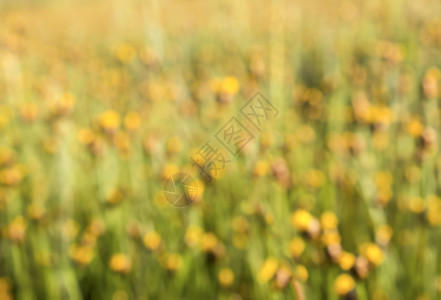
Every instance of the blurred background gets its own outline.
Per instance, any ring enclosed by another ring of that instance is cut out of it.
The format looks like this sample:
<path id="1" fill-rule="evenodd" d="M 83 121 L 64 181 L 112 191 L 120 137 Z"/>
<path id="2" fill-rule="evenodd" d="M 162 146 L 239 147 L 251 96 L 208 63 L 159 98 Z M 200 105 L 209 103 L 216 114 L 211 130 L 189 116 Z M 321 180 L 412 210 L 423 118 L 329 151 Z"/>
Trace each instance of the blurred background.
<path id="1" fill-rule="evenodd" d="M 441 5 L 440 1 L 376 0 L 267 1 L 201 0 L 163 1 L 156 0 L 28 1 L 0 0 L 0 299 L 380 299 L 441 299 L 441 158 L 439 154 L 441 55 Z M 280 113 L 258 130 L 247 123 L 254 137 L 236 156 L 220 149 L 231 162 L 210 180 L 202 176 L 191 158 L 208 140 L 221 149 L 214 135 L 231 117 L 240 117 L 240 108 L 259 91 Z M 199 192 L 191 205 L 180 209 L 169 204 L 163 194 L 164 181 L 180 171 L 195 177 Z"/>

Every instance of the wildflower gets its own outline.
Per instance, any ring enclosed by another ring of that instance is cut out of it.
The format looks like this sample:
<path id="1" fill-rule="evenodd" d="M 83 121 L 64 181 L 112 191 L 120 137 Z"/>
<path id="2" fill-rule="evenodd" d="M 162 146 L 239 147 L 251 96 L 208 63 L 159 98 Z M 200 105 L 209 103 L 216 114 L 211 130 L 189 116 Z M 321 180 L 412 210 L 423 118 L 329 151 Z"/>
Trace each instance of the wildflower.
<path id="1" fill-rule="evenodd" d="M 334 213 L 327 211 L 322 214 L 320 219 L 322 228 L 325 230 L 330 229 L 336 229 L 338 224 L 338 220 L 337 216 Z"/>
<path id="2" fill-rule="evenodd" d="M 239 234 L 234 234 L 233 239 L 233 244 L 236 248 L 241 249 L 245 249 L 248 243 L 248 237 L 246 234 L 242 233 L 237 233 Z"/>
<path id="3" fill-rule="evenodd" d="M 143 242 L 146 247 L 152 250 L 154 250 L 158 249 L 161 243 L 161 236 L 155 231 L 151 231 L 147 233 L 146 233 L 143 238 Z"/>
<path id="4" fill-rule="evenodd" d="M 124 121 L 124 127 L 125 127 L 127 131 L 133 132 L 139 129 L 139 128 L 141 124 L 141 120 L 140 115 L 136 112 L 130 112 L 125 116 Z"/>
<path id="5" fill-rule="evenodd" d="M 1 170 L 0 173 L 0 184 L 11 186 L 17 185 L 24 177 L 25 176 L 24 172 L 24 168 L 20 166 L 14 166 L 6 169 Z"/>
<path id="6" fill-rule="evenodd" d="M 171 164 L 165 165 L 162 171 L 161 178 L 165 180 L 166 179 L 173 175 L 179 172 L 179 168 L 175 165 Z"/>
<path id="7" fill-rule="evenodd" d="M 433 195 L 428 197 L 427 211 L 427 215 L 426 216 L 428 221 L 431 226 L 437 226 L 441 225 L 441 199 L 436 196 Z"/>
<path id="8" fill-rule="evenodd" d="M 416 214 L 420 214 L 420 213 L 424 212 L 425 207 L 425 203 L 423 199 L 420 197 L 414 197 L 412 198 L 411 198 L 408 204 L 408 207 L 410 211 Z"/>
<path id="9" fill-rule="evenodd" d="M 111 269 L 116 272 L 121 273 L 127 273 L 131 270 L 132 264 L 130 258 L 126 256 L 127 255 L 121 253 L 117 253 L 112 256 L 109 263 Z"/>
<path id="10" fill-rule="evenodd" d="M 309 274 L 305 266 L 301 265 L 297 265 L 296 270 L 296 277 L 303 281 L 307 281 Z"/>
<path id="11" fill-rule="evenodd" d="M 306 246 L 304 241 L 300 237 L 296 237 L 292 239 L 290 243 L 290 252 L 293 257 L 296 258 L 300 257 L 300 256 L 303 252 Z"/>
<path id="12" fill-rule="evenodd" d="M 114 189 L 110 191 L 106 197 L 106 201 L 110 204 L 114 205 L 119 203 L 122 199 L 123 198 L 123 194 L 120 188 L 114 188 Z"/>
<path id="13" fill-rule="evenodd" d="M 168 254 L 166 260 L 166 265 L 167 269 L 171 271 L 175 271 L 179 269 L 181 267 L 182 263 L 182 259 L 180 255 L 176 253 L 170 253 L 172 254 Z"/>
<path id="14" fill-rule="evenodd" d="M 212 233 L 204 233 L 201 238 L 201 249 L 205 252 L 213 252 L 218 243 L 217 237 Z"/>
<path id="15" fill-rule="evenodd" d="M 360 252 L 371 264 L 375 265 L 379 265 L 383 262 L 384 258 L 384 255 L 382 251 L 376 244 L 372 243 L 367 243 L 360 246 Z"/>
<path id="16" fill-rule="evenodd" d="M 234 281 L 234 276 L 235 278 L 233 271 L 229 268 L 223 268 L 219 271 L 218 278 L 219 282 L 222 286 L 227 287 L 232 285 Z"/>
<path id="17" fill-rule="evenodd" d="M 376 241 L 381 245 L 386 246 L 389 242 L 391 238 L 393 233 L 393 229 L 388 225 L 383 225 L 379 227 L 376 233 Z"/>
<path id="18" fill-rule="evenodd" d="M 311 187 L 316 188 L 321 187 L 325 180 L 325 177 L 323 173 L 321 171 L 317 170 L 311 170 L 307 173 L 306 178 L 306 184 L 310 186 Z"/>
<path id="19" fill-rule="evenodd" d="M 22 216 L 17 216 L 11 223 L 8 228 L 8 235 L 10 239 L 14 242 L 21 242 L 24 240 L 26 231 L 26 226 L 27 226 L 26 222 Z"/>
<path id="20" fill-rule="evenodd" d="M 254 169 L 253 174 L 258 177 L 261 177 L 267 174 L 269 170 L 269 164 L 265 161 L 258 161 L 255 166 Z"/>
<path id="21" fill-rule="evenodd" d="M 29 103 L 20 107 L 20 115 L 23 120 L 28 123 L 31 123 L 35 121 L 38 115 L 38 113 L 37 106 L 33 103 Z"/>
<path id="22" fill-rule="evenodd" d="M 338 259 L 338 262 L 341 268 L 346 271 L 351 269 L 354 265 L 356 260 L 354 255 L 348 252 L 342 251 Z"/>
<path id="23" fill-rule="evenodd" d="M 313 218 L 309 212 L 305 210 L 301 209 L 300 209 L 296 211 L 291 215 L 291 224 L 299 230 L 302 231 L 306 231 L 308 230 L 310 225 L 313 220 Z"/>
<path id="24" fill-rule="evenodd" d="M 33 203 L 28 206 L 27 211 L 30 218 L 34 220 L 39 220 L 43 217 L 45 213 L 45 209 L 44 208 L 41 204 L 37 203 Z"/>
<path id="25" fill-rule="evenodd" d="M 182 146 L 182 144 L 179 138 L 175 136 L 173 137 L 171 137 L 167 142 L 167 152 L 169 155 L 177 153 L 181 150 Z"/>
<path id="26" fill-rule="evenodd" d="M 85 145 L 90 145 L 95 139 L 95 135 L 93 131 L 91 129 L 87 128 L 82 128 L 78 133 L 77 137 L 79 142 Z"/>
<path id="27" fill-rule="evenodd" d="M 93 249 L 92 247 L 88 246 L 78 246 L 74 245 L 69 248 L 69 253 L 72 258 L 79 264 L 84 265 L 88 265 L 92 260 L 94 256 Z"/>
<path id="28" fill-rule="evenodd" d="M 422 133 L 424 128 L 420 121 L 417 119 L 413 119 L 408 123 L 407 127 L 410 134 L 415 137 L 419 137 Z"/>
<path id="29" fill-rule="evenodd" d="M 343 296 L 347 295 L 350 292 L 355 289 L 355 282 L 353 278 L 350 275 L 346 274 L 342 274 L 337 277 L 337 278 L 335 282 L 335 289 L 338 295 Z"/>
<path id="30" fill-rule="evenodd" d="M 136 56 L 136 52 L 135 48 L 131 45 L 126 43 L 120 44 L 116 51 L 116 57 L 123 63 L 128 63 L 132 62 L 135 58 Z"/>
<path id="31" fill-rule="evenodd" d="M 4 147 L 1 147 L 0 150 L 0 166 L 3 167 L 7 167 L 12 166 L 16 159 L 14 154 L 12 150 L 8 148 Z"/>
<path id="32" fill-rule="evenodd" d="M 110 133 L 114 133 L 119 128 L 120 122 L 120 118 L 117 112 L 116 112 L 112 110 L 108 110 L 100 115 L 99 119 L 99 123 L 101 127 L 105 132 Z"/>
<path id="33" fill-rule="evenodd" d="M 439 69 L 435 67 L 431 67 L 433 68 L 428 69 L 423 79 L 423 90 L 425 95 L 428 99 L 435 98 L 439 95 L 439 87 L 438 83 L 440 79 L 441 75 L 441 73 Z"/>
<path id="34" fill-rule="evenodd" d="M 199 242 L 202 235 L 202 230 L 200 227 L 196 226 L 191 226 L 187 228 L 185 235 L 185 240 L 186 244 L 190 247 L 192 247 L 196 246 Z"/>
<path id="35" fill-rule="evenodd" d="M 117 131 L 115 135 L 114 134 L 113 142 L 117 149 L 123 154 L 128 154 L 131 148 L 131 143 L 129 135 L 126 133 L 121 131 Z"/>
<path id="36" fill-rule="evenodd" d="M 265 262 L 261 268 L 258 274 L 258 281 L 261 283 L 265 283 L 271 280 L 274 276 L 277 270 L 279 264 L 277 260 L 275 258 L 269 257 Z"/>
<path id="37" fill-rule="evenodd" d="M 233 219 L 232 226 L 235 231 L 242 233 L 247 232 L 248 230 L 249 225 L 247 219 L 242 216 L 238 216 Z"/>

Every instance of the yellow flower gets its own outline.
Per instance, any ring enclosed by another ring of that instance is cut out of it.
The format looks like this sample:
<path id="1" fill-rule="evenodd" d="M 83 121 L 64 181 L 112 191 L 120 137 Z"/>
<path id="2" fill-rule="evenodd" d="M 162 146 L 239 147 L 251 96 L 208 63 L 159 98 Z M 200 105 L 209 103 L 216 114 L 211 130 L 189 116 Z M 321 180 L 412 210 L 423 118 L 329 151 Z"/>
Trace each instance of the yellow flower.
<path id="1" fill-rule="evenodd" d="M 323 243 L 324 244 L 328 246 L 331 245 L 340 244 L 341 240 L 341 238 L 338 232 L 334 230 L 326 230 L 323 234 L 321 238 L 321 239 Z"/>
<path id="2" fill-rule="evenodd" d="M 118 253 L 113 255 L 111 259 L 109 264 L 111 269 L 116 272 L 123 273 L 128 273 L 131 269 L 132 266 L 130 258 L 126 256 L 127 255 L 120 253 Z"/>
<path id="3" fill-rule="evenodd" d="M 336 215 L 334 213 L 327 211 L 322 214 L 320 219 L 321 223 L 323 229 L 336 229 L 338 225 L 338 219 Z"/>
<path id="4" fill-rule="evenodd" d="M 291 224 L 299 230 L 302 231 L 307 231 L 309 228 L 309 226 L 313 220 L 313 218 L 311 214 L 307 211 L 302 209 L 300 209 L 296 211 L 291 215 Z"/>
<path id="5" fill-rule="evenodd" d="M 213 251 L 215 248 L 218 242 L 217 237 L 212 233 L 205 233 L 202 235 L 201 242 L 201 249 L 206 252 Z"/>
<path id="6" fill-rule="evenodd" d="M 26 228 L 27 224 L 22 216 L 18 216 L 13 220 L 9 226 L 8 231 L 9 237 L 12 241 L 16 242 L 20 242 L 24 240 L 25 236 Z"/>
<path id="7" fill-rule="evenodd" d="M 407 125 L 408 130 L 411 135 L 415 137 L 421 136 L 422 133 L 424 128 L 420 121 L 416 119 L 412 119 Z"/>
<path id="8" fill-rule="evenodd" d="M 355 256 L 351 253 L 343 251 L 340 255 L 338 259 L 338 262 L 341 268 L 346 271 L 351 269 L 354 266 L 355 262 Z"/>
<path id="9" fill-rule="evenodd" d="M 33 103 L 29 103 L 20 107 L 20 115 L 22 119 L 26 122 L 30 123 L 36 120 L 38 113 L 37 106 Z"/>
<path id="10" fill-rule="evenodd" d="M 441 225 L 441 199 L 436 196 L 433 196 L 433 195 L 428 197 L 427 212 L 427 219 L 430 225 L 433 226 L 437 226 Z"/>
<path id="11" fill-rule="evenodd" d="M 141 119 L 138 113 L 136 112 L 131 112 L 127 114 L 124 119 L 124 126 L 127 130 L 132 132 L 137 130 L 140 127 L 141 123 Z"/>
<path id="12" fill-rule="evenodd" d="M 261 177 L 267 174 L 269 170 L 269 166 L 268 162 L 264 161 L 258 161 L 254 168 L 253 174 L 258 177 Z"/>
<path id="13" fill-rule="evenodd" d="M 290 243 L 290 252 L 293 257 L 296 258 L 300 257 L 300 256 L 303 252 L 305 248 L 305 242 L 299 237 L 294 237 Z"/>
<path id="14" fill-rule="evenodd" d="M 274 276 L 277 270 L 279 264 L 277 260 L 277 259 L 271 257 L 267 259 L 259 272 L 258 277 L 258 281 L 261 283 L 265 283 L 271 280 Z"/>
<path id="15" fill-rule="evenodd" d="M 297 265 L 296 271 L 296 275 L 299 279 L 303 281 L 307 281 L 309 274 L 305 266 L 301 265 Z"/>
<path id="16" fill-rule="evenodd" d="M 237 79 L 235 77 L 231 76 L 228 76 L 223 79 L 223 80 L 220 87 L 220 92 L 228 94 L 233 95 L 237 93 L 239 89 L 239 83 Z"/>
<path id="17" fill-rule="evenodd" d="M 165 180 L 166 179 L 167 179 L 174 174 L 178 173 L 179 172 L 179 168 L 175 165 L 171 164 L 165 165 L 162 171 L 161 178 Z"/>
<path id="18" fill-rule="evenodd" d="M 91 129 L 87 128 L 82 128 L 78 133 L 77 137 L 79 142 L 85 145 L 89 145 L 94 142 L 95 138 L 95 134 L 94 133 Z"/>
<path id="19" fill-rule="evenodd" d="M 86 265 L 90 263 L 92 261 L 93 257 L 93 250 L 91 247 L 87 246 L 78 246 L 74 245 L 69 248 L 69 253 L 72 258 L 78 263 L 82 265 Z"/>
<path id="20" fill-rule="evenodd" d="M 173 137 L 171 137 L 167 142 L 167 151 L 169 154 L 173 154 L 177 153 L 181 150 L 182 146 L 182 144 L 179 138 L 175 136 Z"/>
<path id="21" fill-rule="evenodd" d="M 147 233 L 146 233 L 143 238 L 143 242 L 146 247 L 152 250 L 154 250 L 158 249 L 161 243 L 161 236 L 155 231 L 151 231 Z"/>
<path id="22" fill-rule="evenodd" d="M 425 204 L 424 200 L 420 197 L 413 197 L 409 202 L 409 210 L 414 213 L 417 214 L 419 214 L 423 212 L 425 208 Z"/>
<path id="23" fill-rule="evenodd" d="M 248 237 L 246 234 L 242 233 L 238 233 L 233 236 L 233 244 L 236 248 L 241 249 L 245 249 L 248 243 Z"/>
<path id="24" fill-rule="evenodd" d="M 187 228 L 185 235 L 185 240 L 186 244 L 190 247 L 194 247 L 194 246 L 198 245 L 199 242 L 203 232 L 201 228 L 197 226 L 191 226 Z"/>
<path id="25" fill-rule="evenodd" d="M 310 170 L 306 175 L 306 183 L 311 187 L 316 188 L 322 186 L 323 182 L 325 181 L 325 177 L 323 173 L 319 170 Z"/>
<path id="26" fill-rule="evenodd" d="M 360 252 L 371 264 L 375 265 L 379 265 L 383 262 L 384 258 L 384 255 L 382 251 L 376 244 L 372 243 L 368 243 L 361 245 L 360 249 L 361 251 Z"/>
<path id="27" fill-rule="evenodd" d="M 136 51 L 134 47 L 126 43 L 123 43 L 117 48 L 116 55 L 119 60 L 123 63 L 129 63 L 133 61 L 135 59 L 136 55 Z"/>
<path id="28" fill-rule="evenodd" d="M 379 227 L 376 233 L 376 239 L 379 244 L 383 245 L 387 245 L 389 242 L 391 238 L 393 233 L 393 229 L 388 225 L 383 225 Z"/>
<path id="29" fill-rule="evenodd" d="M 346 274 L 342 274 L 337 277 L 337 278 L 335 282 L 335 289 L 338 295 L 343 296 L 347 294 L 353 290 L 355 286 L 355 282 L 353 278 L 350 275 Z"/>
<path id="30" fill-rule="evenodd" d="M 180 255 L 176 253 L 172 253 L 167 255 L 166 264 L 167 269 L 173 271 L 174 271 L 180 268 L 182 264 L 182 259 Z"/>
<path id="31" fill-rule="evenodd" d="M 112 110 L 105 111 L 107 112 L 102 113 L 99 119 L 100 126 L 107 132 L 112 133 L 116 131 L 119 127 L 120 123 L 120 118 L 117 112 Z"/>
<path id="32" fill-rule="evenodd" d="M 234 281 L 234 276 L 235 278 L 233 271 L 229 268 L 223 268 L 219 271 L 218 278 L 219 282 L 222 286 L 226 287 L 231 286 Z"/>
<path id="33" fill-rule="evenodd" d="M 24 168 L 20 166 L 15 166 L 5 169 L 1 170 L 0 173 L 0 183 L 4 185 L 10 186 L 17 185 L 25 176 Z"/>
<path id="34" fill-rule="evenodd" d="M 238 216 L 233 219 L 232 226 L 235 231 L 242 233 L 247 232 L 249 225 L 247 219 L 242 216 Z"/>

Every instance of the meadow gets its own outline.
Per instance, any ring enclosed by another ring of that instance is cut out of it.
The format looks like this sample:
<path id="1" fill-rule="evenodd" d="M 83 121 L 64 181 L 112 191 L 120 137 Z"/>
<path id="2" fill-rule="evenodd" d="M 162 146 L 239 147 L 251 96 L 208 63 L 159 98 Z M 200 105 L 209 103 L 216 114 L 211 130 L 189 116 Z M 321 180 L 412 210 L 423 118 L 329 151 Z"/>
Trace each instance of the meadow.
<path id="1" fill-rule="evenodd" d="M 441 298 L 441 159 L 439 145 L 441 86 L 441 2 L 433 0 L 368 0 L 252 1 L 66 0 L 0 0 L 0 299 L 110 299 L 114 300 L 143 299 L 297 299 L 424 300 Z M 190 206 L 178 207 L 169 204 L 163 190 L 170 177 L 179 172 L 192 175 L 198 188 Z M 234 116 L 243 123 L 253 137 L 234 155 L 220 141 L 218 131 Z M 204 176 L 193 158 L 208 141 L 228 160 L 221 171 Z M 278 113 L 257 128 L 240 110 L 257 94 L 266 99 Z"/>

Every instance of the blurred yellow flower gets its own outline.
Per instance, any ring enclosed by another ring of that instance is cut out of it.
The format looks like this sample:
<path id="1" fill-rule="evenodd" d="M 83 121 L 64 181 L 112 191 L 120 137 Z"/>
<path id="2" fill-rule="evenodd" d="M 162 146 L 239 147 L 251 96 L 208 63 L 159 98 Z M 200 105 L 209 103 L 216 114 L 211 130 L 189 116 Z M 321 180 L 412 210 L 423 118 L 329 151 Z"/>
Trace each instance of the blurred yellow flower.
<path id="1" fill-rule="evenodd" d="M 383 262 L 384 258 L 384 256 L 383 252 L 376 244 L 372 243 L 365 243 L 360 246 L 360 252 L 371 264 L 375 265 L 379 265 Z"/>
<path id="2" fill-rule="evenodd" d="M 99 123 L 102 129 L 109 133 L 112 133 L 116 131 L 119 127 L 120 123 L 120 119 L 119 115 L 116 111 L 110 110 L 108 110 L 101 114 L 99 118 Z"/>
<path id="3" fill-rule="evenodd" d="M 273 278 L 276 273 L 279 264 L 276 258 L 270 257 L 264 263 L 259 272 L 258 277 L 258 281 L 261 283 L 265 283 L 269 281 Z"/>
<path id="4" fill-rule="evenodd" d="M 154 250 L 158 249 L 161 243 L 161 236 L 155 231 L 151 231 L 147 233 L 146 233 L 143 238 L 143 242 L 146 247 L 152 250 Z"/>
<path id="5" fill-rule="evenodd" d="M 137 53 L 136 52 L 135 48 L 131 45 L 126 43 L 123 43 L 117 47 L 116 54 L 117 58 L 123 63 L 128 63 L 132 62 L 135 58 Z"/>
<path id="6" fill-rule="evenodd" d="M 233 219 L 232 224 L 232 226 L 235 231 L 242 233 L 247 232 L 249 225 L 247 219 L 242 216 L 237 216 Z"/>
<path id="7" fill-rule="evenodd" d="M 342 274 L 337 277 L 337 278 L 335 282 L 335 289 L 338 295 L 343 296 L 344 296 L 353 290 L 354 290 L 355 286 L 355 282 L 353 278 L 350 275 L 346 274 Z"/>
<path id="8" fill-rule="evenodd" d="M 376 241 L 381 245 L 386 246 L 389 242 L 393 234 L 393 230 L 391 226 L 387 225 L 382 225 L 377 229 L 376 236 Z"/>
<path id="9" fill-rule="evenodd" d="M 126 255 L 122 253 L 117 253 L 112 256 L 109 263 L 111 269 L 116 272 L 123 273 L 127 273 L 131 270 L 132 264 L 130 258 Z"/>
<path id="10" fill-rule="evenodd" d="M 346 271 L 351 269 L 354 265 L 356 260 L 354 255 L 348 252 L 342 251 L 338 259 L 338 262 L 341 268 Z"/>
<path id="11" fill-rule="evenodd" d="M 181 267 L 182 263 L 182 258 L 179 254 L 175 253 L 171 253 L 167 255 L 166 261 L 166 265 L 167 269 L 173 271 L 177 270 Z"/>
<path id="12" fill-rule="evenodd" d="M 313 219 L 312 215 L 307 211 L 302 209 L 300 209 L 296 211 L 291 215 L 291 224 L 299 230 L 302 231 L 307 231 Z"/>
<path id="13" fill-rule="evenodd" d="M 23 241 L 25 237 L 26 229 L 27 225 L 25 220 L 22 216 L 18 216 L 11 222 L 8 228 L 8 235 L 10 239 L 14 242 L 21 242 Z"/>
<path id="14" fill-rule="evenodd" d="M 166 179 L 167 179 L 174 174 L 179 172 L 179 170 L 178 166 L 171 164 L 166 164 L 163 169 L 161 174 L 161 178 L 165 180 Z"/>
<path id="15" fill-rule="evenodd" d="M 321 225 L 324 230 L 329 229 L 336 229 L 338 225 L 338 219 L 336 215 L 333 212 L 327 211 L 322 214 L 320 219 Z"/>
<path id="16" fill-rule="evenodd" d="M 296 274 L 297 278 L 298 278 L 303 281 L 307 281 L 309 276 L 309 275 L 308 271 L 304 265 L 300 265 L 299 263 L 296 268 Z"/>
<path id="17" fill-rule="evenodd" d="M 234 276 L 235 278 L 233 271 L 229 268 L 223 268 L 219 271 L 218 278 L 219 282 L 222 286 L 227 287 L 232 285 L 234 281 Z"/>
<path id="18" fill-rule="evenodd" d="M 201 228 L 197 226 L 189 226 L 186 231 L 185 236 L 185 240 L 186 244 L 190 247 L 194 247 L 194 246 L 198 245 L 199 242 L 203 232 Z"/>
<path id="19" fill-rule="evenodd" d="M 92 260 L 94 255 L 93 248 L 88 246 L 80 246 L 72 245 L 69 249 L 69 253 L 72 258 L 78 263 L 82 265 L 86 265 L 90 263 Z"/>
<path id="20" fill-rule="evenodd" d="M 408 124 L 407 127 L 409 132 L 412 136 L 417 137 L 421 135 L 423 131 L 424 128 L 420 121 L 416 119 L 412 119 Z"/>
<path id="21" fill-rule="evenodd" d="M 292 239 L 290 243 L 290 252 L 293 257 L 296 258 L 300 257 L 300 256 L 303 252 L 306 246 L 305 242 L 300 237 L 296 237 Z"/>
<path id="22" fill-rule="evenodd" d="M 201 238 L 201 249 L 205 252 L 209 252 L 214 250 L 218 242 L 217 237 L 212 233 L 204 233 Z"/>
<path id="23" fill-rule="evenodd" d="M 141 120 L 140 115 L 136 112 L 130 112 L 125 116 L 124 121 L 124 126 L 126 129 L 127 130 L 133 132 L 139 129 L 139 128 L 141 124 Z"/>
<path id="24" fill-rule="evenodd" d="M 258 177 L 261 177 L 267 174 L 269 170 L 269 166 L 268 162 L 264 161 L 258 161 L 255 166 L 253 172 L 254 175 Z"/>

